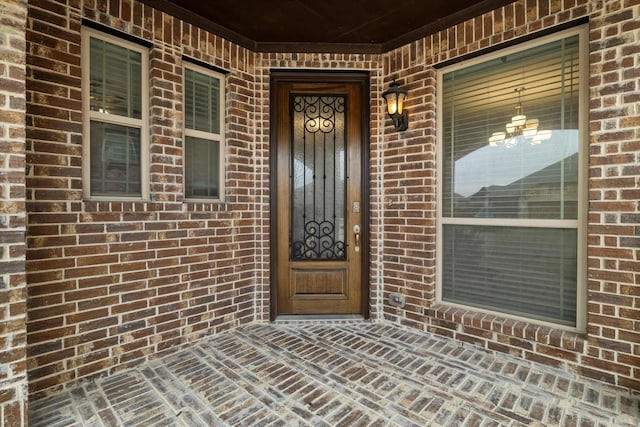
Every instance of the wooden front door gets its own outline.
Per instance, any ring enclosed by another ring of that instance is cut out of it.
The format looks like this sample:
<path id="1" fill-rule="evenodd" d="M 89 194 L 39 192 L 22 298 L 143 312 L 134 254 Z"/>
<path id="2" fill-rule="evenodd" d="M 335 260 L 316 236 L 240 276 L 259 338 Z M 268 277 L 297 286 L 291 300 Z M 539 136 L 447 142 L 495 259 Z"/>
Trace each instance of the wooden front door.
<path id="1" fill-rule="evenodd" d="M 365 137 L 363 96 L 366 86 L 362 82 L 332 81 L 322 83 L 272 78 L 275 105 L 274 118 L 275 185 L 271 208 L 275 205 L 274 226 L 275 252 L 275 298 L 272 302 L 273 313 L 277 315 L 292 314 L 364 314 L 363 265 L 366 252 L 364 215 L 366 202 L 363 187 L 363 150 Z"/>

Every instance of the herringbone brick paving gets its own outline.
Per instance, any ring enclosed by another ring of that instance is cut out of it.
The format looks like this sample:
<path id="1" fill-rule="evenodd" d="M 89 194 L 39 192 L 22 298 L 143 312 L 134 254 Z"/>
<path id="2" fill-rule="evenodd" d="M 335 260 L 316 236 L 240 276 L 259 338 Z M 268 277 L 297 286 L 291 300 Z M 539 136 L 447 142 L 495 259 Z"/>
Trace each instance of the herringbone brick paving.
<path id="1" fill-rule="evenodd" d="M 85 383 L 30 404 L 29 425 L 34 427 L 87 426 L 522 426 L 634 426 L 640 425 L 640 398 L 617 389 L 554 369 L 502 355 L 495 355 L 478 348 L 436 336 L 391 325 L 362 322 L 293 322 L 255 325 L 219 334 L 185 349 L 137 368 Z"/>

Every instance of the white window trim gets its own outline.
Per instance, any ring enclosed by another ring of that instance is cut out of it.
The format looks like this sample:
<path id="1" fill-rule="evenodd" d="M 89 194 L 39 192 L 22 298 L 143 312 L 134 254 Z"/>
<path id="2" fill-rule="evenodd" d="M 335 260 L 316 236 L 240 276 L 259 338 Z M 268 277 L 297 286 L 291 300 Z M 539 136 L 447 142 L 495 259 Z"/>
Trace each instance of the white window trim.
<path id="1" fill-rule="evenodd" d="M 83 196 L 85 200 L 103 201 L 136 201 L 149 199 L 149 124 L 149 106 L 148 49 L 142 46 L 102 32 L 86 27 L 81 27 L 81 61 L 82 77 L 81 81 L 82 95 L 83 131 L 83 151 L 82 160 Z M 142 117 L 138 119 L 91 111 L 90 106 L 90 38 L 98 39 L 141 53 L 141 79 Z M 106 196 L 95 196 L 91 194 L 90 147 L 91 142 L 90 135 L 90 124 L 92 120 L 107 123 L 139 128 L 141 137 L 140 143 L 141 163 L 141 196 L 124 196 L 120 195 Z"/>
<path id="2" fill-rule="evenodd" d="M 184 72 L 188 69 L 220 80 L 219 103 L 219 125 L 220 133 L 218 134 L 190 129 L 186 125 L 186 112 L 184 116 L 183 167 L 183 180 L 186 195 L 186 158 L 184 155 L 186 141 L 186 137 L 192 137 L 214 141 L 219 143 L 219 197 L 215 198 L 195 197 L 185 197 L 185 202 L 208 203 L 223 203 L 225 199 L 226 155 L 225 121 L 226 113 L 226 104 L 225 100 L 226 86 L 226 79 L 224 74 L 209 69 L 189 62 L 184 62 Z M 183 104 L 186 109 L 186 90 L 183 90 Z M 185 73 L 183 73 L 183 81 L 186 81 Z"/>
<path id="3" fill-rule="evenodd" d="M 442 150 L 443 122 L 442 114 L 437 114 L 437 220 L 436 243 L 437 264 L 436 271 L 436 303 L 441 305 L 459 307 L 470 311 L 487 313 L 504 318 L 509 318 L 527 322 L 580 333 L 586 332 L 587 320 L 587 237 L 588 193 L 588 122 L 589 100 L 588 96 L 589 74 L 588 27 L 584 25 L 538 38 L 532 41 L 525 42 L 442 68 L 437 70 L 437 106 L 443 105 L 442 92 L 443 83 L 442 78 L 445 73 L 468 67 L 480 63 L 574 35 L 579 35 L 580 63 L 579 115 L 580 137 L 578 184 L 578 220 L 537 220 L 515 219 L 483 219 L 482 225 L 493 226 L 517 226 L 555 228 L 573 228 L 577 230 L 577 287 L 576 310 L 576 326 L 574 327 L 472 306 L 444 301 L 442 297 L 443 241 L 443 226 L 451 224 L 480 225 L 476 220 L 465 218 L 447 218 L 442 216 L 443 180 Z"/>

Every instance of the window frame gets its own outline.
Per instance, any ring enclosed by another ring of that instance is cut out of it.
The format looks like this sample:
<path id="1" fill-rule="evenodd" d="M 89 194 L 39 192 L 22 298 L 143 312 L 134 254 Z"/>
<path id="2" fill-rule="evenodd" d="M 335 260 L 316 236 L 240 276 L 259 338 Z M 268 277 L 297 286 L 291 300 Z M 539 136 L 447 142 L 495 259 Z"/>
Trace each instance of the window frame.
<path id="1" fill-rule="evenodd" d="M 149 70 L 148 49 L 144 46 L 124 39 L 83 25 L 81 29 L 81 56 L 82 76 L 81 80 L 82 96 L 82 108 L 83 118 L 82 122 L 83 136 L 83 164 L 82 171 L 84 200 L 102 200 L 115 201 L 149 200 L 149 88 L 148 74 Z M 141 54 L 141 117 L 138 119 L 95 111 L 90 109 L 90 73 L 91 41 L 92 37 Z M 91 187 L 91 121 L 122 126 L 130 128 L 136 128 L 140 130 L 140 195 L 93 195 Z"/>
<path id="2" fill-rule="evenodd" d="M 184 108 L 183 131 L 183 177 L 185 201 L 189 202 L 206 203 L 224 203 L 225 199 L 226 155 L 225 119 L 226 113 L 226 100 L 225 96 L 226 90 L 226 75 L 221 72 L 215 71 L 186 60 L 185 59 L 183 69 L 183 102 Z M 219 134 L 187 128 L 186 111 L 187 97 L 186 84 L 186 73 L 187 69 L 219 80 L 220 84 L 218 103 L 219 103 Z M 187 196 L 186 190 L 187 184 L 186 145 L 187 143 L 187 137 L 202 139 L 218 143 L 219 150 L 218 167 L 218 181 L 219 185 L 217 197 Z"/>
<path id="3" fill-rule="evenodd" d="M 444 171 L 443 156 L 443 113 L 437 114 L 437 204 L 436 245 L 436 283 L 435 302 L 440 305 L 457 307 L 474 312 L 479 312 L 559 329 L 582 333 L 586 332 L 587 296 L 587 226 L 588 204 L 588 116 L 589 112 L 588 93 L 588 26 L 583 25 L 568 29 L 479 55 L 471 59 L 437 69 L 437 105 L 439 109 L 443 105 L 443 75 L 449 72 L 462 69 L 491 60 L 575 35 L 579 36 L 579 74 L 580 82 L 579 93 L 578 132 L 579 138 L 578 161 L 578 184 L 577 219 L 523 219 L 443 217 L 443 175 Z M 575 228 L 577 233 L 577 243 L 576 323 L 575 327 L 524 316 L 443 300 L 443 259 L 444 229 L 445 225 L 495 226 L 516 227 L 557 228 Z"/>

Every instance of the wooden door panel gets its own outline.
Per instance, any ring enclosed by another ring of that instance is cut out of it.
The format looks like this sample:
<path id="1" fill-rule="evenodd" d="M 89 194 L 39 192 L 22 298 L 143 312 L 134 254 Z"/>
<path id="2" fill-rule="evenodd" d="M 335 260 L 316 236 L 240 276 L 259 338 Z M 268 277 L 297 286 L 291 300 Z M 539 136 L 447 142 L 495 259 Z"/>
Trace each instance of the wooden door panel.
<path id="1" fill-rule="evenodd" d="M 290 282 L 292 287 L 291 292 L 292 297 L 297 298 L 314 297 L 318 295 L 338 297 L 347 297 L 347 268 L 343 266 L 329 267 L 320 267 L 313 265 L 309 267 L 300 266 L 296 265 L 290 269 Z"/>

